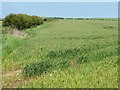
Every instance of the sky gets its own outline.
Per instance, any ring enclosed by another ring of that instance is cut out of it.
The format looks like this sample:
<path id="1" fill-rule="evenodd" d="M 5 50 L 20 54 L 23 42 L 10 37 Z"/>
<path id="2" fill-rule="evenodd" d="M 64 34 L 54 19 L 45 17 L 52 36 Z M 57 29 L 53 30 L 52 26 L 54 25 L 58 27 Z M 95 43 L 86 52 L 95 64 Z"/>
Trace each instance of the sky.
<path id="1" fill-rule="evenodd" d="M 3 2 L 119 2 L 120 0 L 0 0 Z"/>
<path id="2" fill-rule="evenodd" d="M 117 18 L 118 16 L 118 3 L 116 2 L 2 2 L 2 18 L 3 18 L 7 15 L 11 13 L 22 13 L 30 15 L 35 15 L 45 17 L 72 17 L 76 18 L 74 17 L 92 18 Z"/>

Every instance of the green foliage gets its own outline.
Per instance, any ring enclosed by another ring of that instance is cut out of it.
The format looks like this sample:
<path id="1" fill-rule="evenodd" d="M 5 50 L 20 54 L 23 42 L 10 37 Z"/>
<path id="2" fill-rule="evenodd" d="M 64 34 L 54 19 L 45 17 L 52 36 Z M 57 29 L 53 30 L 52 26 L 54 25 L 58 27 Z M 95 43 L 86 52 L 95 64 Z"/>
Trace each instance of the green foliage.
<path id="1" fill-rule="evenodd" d="M 16 28 L 20 30 L 24 29 L 25 28 L 29 28 L 34 26 L 43 24 L 43 19 L 41 17 L 35 16 L 31 16 L 24 14 L 10 14 L 4 18 L 3 22 L 3 26 L 8 26 Z"/>
<path id="2" fill-rule="evenodd" d="M 61 50 L 52 51 L 48 52 L 47 57 L 51 58 L 60 57 L 65 57 L 74 56 L 78 54 L 76 53 L 80 53 L 81 50 L 76 48 L 73 49 Z"/>
<path id="3" fill-rule="evenodd" d="M 12 28 L 5 26 L 3 27 L 2 28 L 2 34 L 4 34 L 11 31 Z"/>
<path id="4" fill-rule="evenodd" d="M 32 16 L 33 24 L 34 25 L 36 26 L 39 25 L 43 24 L 43 19 L 37 16 Z"/>
<path id="5" fill-rule="evenodd" d="M 53 70 L 53 72 L 43 74 L 42 76 L 37 77 L 37 79 L 32 78 L 27 84 L 21 84 L 17 85 L 22 87 L 20 88 L 34 88 L 32 87 L 39 88 L 104 88 L 117 88 L 118 86 L 118 82 L 117 77 L 118 74 L 117 65 L 115 64 L 117 60 L 117 57 L 110 57 L 110 58 L 102 60 L 103 61 L 98 62 L 86 63 L 78 66 L 74 68 L 72 67 L 69 68 L 64 70 Z"/>
<path id="6" fill-rule="evenodd" d="M 52 17 L 46 17 L 48 18 L 44 18 L 44 21 L 48 22 L 53 21 L 55 21 L 57 19 Z"/>
<path id="7" fill-rule="evenodd" d="M 28 29 L 25 31 L 29 33 L 27 38 L 25 38 L 23 42 L 20 46 L 21 47 L 14 48 L 10 54 L 9 57 L 4 56 L 3 61 L 3 73 L 6 75 L 3 75 L 4 79 L 3 87 L 16 87 L 20 86 L 26 88 L 42 88 L 40 87 L 47 88 L 101 88 L 114 88 L 118 87 L 117 79 L 118 71 L 117 73 L 118 47 L 118 40 L 117 21 L 103 20 L 58 20 L 58 21 L 47 23 L 47 22 L 37 27 Z M 23 70 L 23 66 L 27 67 L 26 68 L 26 74 L 23 74 L 29 77 L 29 75 L 34 77 L 27 78 L 25 77 L 20 77 L 19 73 L 9 76 L 5 74 L 17 72 L 15 71 L 18 70 Z M 38 67 L 43 65 L 43 61 L 45 65 L 43 69 L 39 68 Z M 11 45 L 16 43 L 8 43 L 8 45 L 10 44 Z M 39 71 L 40 69 L 40 73 L 38 72 L 35 73 L 35 71 Z M 113 28 L 109 27 L 107 26 L 112 26 Z M 8 48 L 4 48 L 3 50 L 7 49 Z M 13 82 L 17 82 L 16 84 Z M 107 27 L 109 28 L 104 28 Z M 30 70 L 32 69 L 33 71 Z M 17 78 L 14 77 L 16 76 Z"/>
<path id="8" fill-rule="evenodd" d="M 30 76 L 37 75 L 41 75 L 41 74 L 46 72 L 51 68 L 51 64 L 49 62 L 43 61 L 44 62 L 29 64 L 31 65 L 26 65 L 23 69 L 22 74 L 25 76 Z"/>
<path id="9" fill-rule="evenodd" d="M 3 61 L 4 59 L 5 58 L 10 55 L 13 51 L 15 49 L 22 44 L 23 40 L 18 38 L 16 38 L 13 36 L 9 34 L 3 34 L 2 37 L 2 46 L 3 44 L 2 48 L 3 49 L 2 52 L 3 57 L 2 55 Z"/>

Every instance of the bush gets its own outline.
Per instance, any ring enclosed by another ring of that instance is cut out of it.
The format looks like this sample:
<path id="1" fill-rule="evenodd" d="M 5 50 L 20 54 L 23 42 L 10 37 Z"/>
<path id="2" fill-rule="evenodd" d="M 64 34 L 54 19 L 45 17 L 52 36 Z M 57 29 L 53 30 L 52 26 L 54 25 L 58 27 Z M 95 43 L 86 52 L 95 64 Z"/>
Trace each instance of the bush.
<path id="1" fill-rule="evenodd" d="M 33 24 L 34 25 L 38 25 L 43 24 L 43 21 L 45 21 L 41 18 L 37 16 L 32 16 Z"/>
<path id="2" fill-rule="evenodd" d="M 33 26 L 35 26 L 43 24 L 43 19 L 41 17 L 35 16 L 31 16 L 24 14 L 10 14 L 4 18 L 3 22 L 3 26 L 8 26 L 16 28 L 20 30 L 24 29 L 25 28 L 29 28 Z"/>

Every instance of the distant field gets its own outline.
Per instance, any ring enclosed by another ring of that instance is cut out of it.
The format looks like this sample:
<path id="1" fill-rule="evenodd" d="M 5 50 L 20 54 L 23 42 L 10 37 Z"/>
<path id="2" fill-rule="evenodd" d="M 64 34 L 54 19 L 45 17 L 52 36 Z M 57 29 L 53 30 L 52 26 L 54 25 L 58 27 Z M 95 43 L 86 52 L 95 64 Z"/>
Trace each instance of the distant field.
<path id="1" fill-rule="evenodd" d="M 3 48 L 2 46 L 3 51 L 2 51 L 3 81 L 3 87 L 8 87 L 37 88 L 62 88 L 60 87 L 67 88 L 116 88 L 118 87 L 117 78 L 118 74 L 117 70 L 118 50 L 118 26 L 117 21 L 107 20 L 57 20 L 59 21 L 46 22 L 42 25 L 35 27 L 36 28 L 27 29 L 24 31 L 27 35 L 25 38 L 17 37 L 13 35 L 9 34 L 3 34 L 2 43 Z"/>

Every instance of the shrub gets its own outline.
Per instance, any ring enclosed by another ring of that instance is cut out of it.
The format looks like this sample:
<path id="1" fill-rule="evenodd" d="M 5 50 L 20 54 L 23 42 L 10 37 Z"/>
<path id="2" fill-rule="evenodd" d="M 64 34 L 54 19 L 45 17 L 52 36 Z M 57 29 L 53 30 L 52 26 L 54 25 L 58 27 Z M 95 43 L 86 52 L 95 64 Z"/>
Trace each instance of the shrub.
<path id="1" fill-rule="evenodd" d="M 41 17 L 35 16 L 31 16 L 24 14 L 9 14 L 8 17 L 7 15 L 3 21 L 3 26 L 8 26 L 16 28 L 20 30 L 24 29 L 25 28 L 30 28 L 30 27 L 39 25 L 43 24 L 43 19 Z"/>

